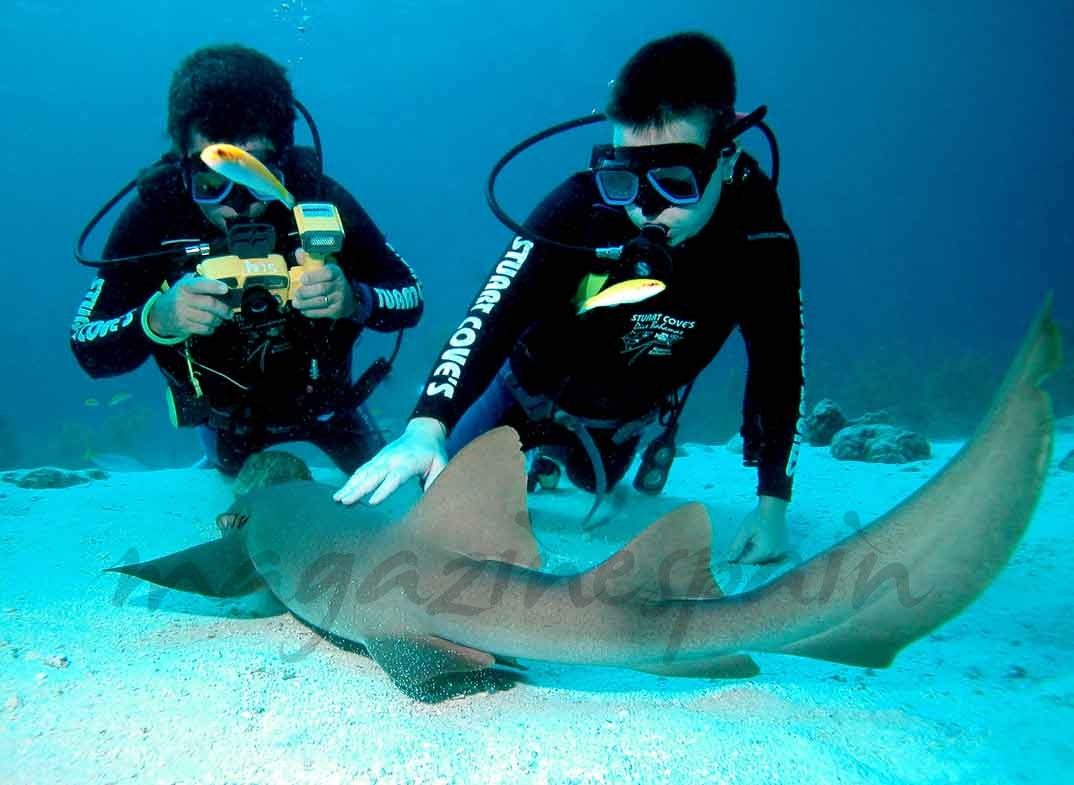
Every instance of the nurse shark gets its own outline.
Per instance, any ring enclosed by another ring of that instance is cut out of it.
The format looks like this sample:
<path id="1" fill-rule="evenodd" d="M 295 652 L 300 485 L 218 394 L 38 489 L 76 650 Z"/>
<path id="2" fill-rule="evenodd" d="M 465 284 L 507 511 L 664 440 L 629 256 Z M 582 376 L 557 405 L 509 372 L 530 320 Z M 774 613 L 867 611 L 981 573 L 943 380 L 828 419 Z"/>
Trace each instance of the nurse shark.
<path id="1" fill-rule="evenodd" d="M 442 694 L 443 684 L 520 667 L 517 658 L 693 677 L 749 677 L 759 671 L 749 652 L 788 654 L 865 667 L 888 667 L 900 650 L 944 624 L 972 603 L 1002 570 L 1027 527 L 1041 492 L 1053 446 L 1053 417 L 1049 396 L 1039 386 L 1061 363 L 1060 333 L 1050 317 L 1050 298 L 1034 322 L 977 432 L 939 473 L 910 496 L 860 530 L 759 588 L 724 597 L 711 571 L 711 526 L 703 504 L 688 503 L 664 515 L 606 561 L 587 571 L 564 576 L 543 571 L 527 513 L 524 459 L 516 432 L 502 427 L 477 439 L 458 454 L 419 500 L 404 514 L 389 515 L 388 505 L 347 507 L 334 502 L 329 486 L 299 481 L 251 491 L 220 516 L 221 538 L 157 559 L 112 569 L 165 586 L 217 597 L 233 597 L 267 589 L 286 610 L 331 639 L 361 645 L 403 692 L 419 700 Z"/>

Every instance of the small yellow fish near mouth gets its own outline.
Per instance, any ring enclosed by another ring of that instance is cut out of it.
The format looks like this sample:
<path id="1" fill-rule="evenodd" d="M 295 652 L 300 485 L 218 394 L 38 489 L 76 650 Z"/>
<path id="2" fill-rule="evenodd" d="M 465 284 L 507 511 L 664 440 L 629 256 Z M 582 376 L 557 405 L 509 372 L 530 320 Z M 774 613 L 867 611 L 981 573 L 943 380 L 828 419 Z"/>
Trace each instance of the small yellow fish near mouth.
<path id="1" fill-rule="evenodd" d="M 582 302 L 576 314 L 580 315 L 596 308 L 607 307 L 640 302 L 655 296 L 666 289 L 666 283 L 655 279 L 642 278 L 629 280 L 614 284 Z"/>
<path id="2" fill-rule="evenodd" d="M 234 145 L 222 143 L 208 145 L 201 151 L 200 158 L 209 168 L 221 175 L 260 194 L 271 195 L 290 209 L 296 204 L 296 200 L 273 173 L 266 168 L 263 163 L 250 153 Z"/>

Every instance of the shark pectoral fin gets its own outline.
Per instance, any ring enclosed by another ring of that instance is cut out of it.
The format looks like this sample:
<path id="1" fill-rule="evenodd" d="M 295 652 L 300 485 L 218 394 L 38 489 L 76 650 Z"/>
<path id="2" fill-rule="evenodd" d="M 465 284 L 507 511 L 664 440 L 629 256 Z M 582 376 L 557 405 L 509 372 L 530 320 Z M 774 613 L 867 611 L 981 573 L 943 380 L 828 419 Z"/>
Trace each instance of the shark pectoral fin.
<path id="1" fill-rule="evenodd" d="M 153 560 L 109 568 L 105 571 L 121 573 L 165 587 L 212 597 L 235 597 L 250 594 L 267 587 L 247 554 L 242 537 L 226 536 L 221 539 L 205 543 Z"/>
<path id="2" fill-rule="evenodd" d="M 368 653 L 389 676 L 399 689 L 409 696 L 418 700 L 428 700 L 432 694 L 438 693 L 434 683 L 444 678 L 487 670 L 496 664 L 496 658 L 491 654 L 432 636 L 382 636 L 366 640 L 364 645 Z"/>
<path id="3" fill-rule="evenodd" d="M 645 665 L 632 665 L 630 669 L 664 676 L 695 678 L 715 678 L 726 679 L 751 678 L 760 674 L 760 668 L 750 656 L 735 654 L 700 660 L 677 660 L 669 664 L 661 662 Z"/>
<path id="4" fill-rule="evenodd" d="M 533 569 L 540 567 L 537 545 L 532 533 L 526 501 L 525 462 L 517 432 L 507 427 L 499 427 L 481 436 L 462 449 L 436 479 L 401 525 L 410 527 L 421 538 L 435 542 L 447 551 L 466 554 L 473 558 L 502 561 Z"/>
<path id="5" fill-rule="evenodd" d="M 724 596 L 711 572 L 711 527 L 706 508 L 701 503 L 691 502 L 680 506 L 658 519 L 618 552 L 585 575 L 592 584 L 598 594 L 601 588 L 618 598 L 631 595 L 641 602 L 686 599 L 719 598 Z"/>

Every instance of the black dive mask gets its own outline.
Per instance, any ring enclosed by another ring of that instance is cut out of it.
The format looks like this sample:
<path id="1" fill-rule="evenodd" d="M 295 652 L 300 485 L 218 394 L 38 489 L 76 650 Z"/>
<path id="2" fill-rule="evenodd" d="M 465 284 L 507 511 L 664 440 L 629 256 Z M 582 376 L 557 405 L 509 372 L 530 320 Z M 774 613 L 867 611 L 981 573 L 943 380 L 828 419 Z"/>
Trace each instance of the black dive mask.
<path id="1" fill-rule="evenodd" d="M 680 206 L 697 204 L 707 186 L 719 161 L 720 153 L 713 153 L 699 145 L 682 143 L 629 147 L 621 147 L 605 144 L 595 146 L 591 154 L 590 167 L 602 200 L 610 206 L 624 206 L 643 201 L 653 203 L 653 196 L 659 196 L 665 204 Z"/>

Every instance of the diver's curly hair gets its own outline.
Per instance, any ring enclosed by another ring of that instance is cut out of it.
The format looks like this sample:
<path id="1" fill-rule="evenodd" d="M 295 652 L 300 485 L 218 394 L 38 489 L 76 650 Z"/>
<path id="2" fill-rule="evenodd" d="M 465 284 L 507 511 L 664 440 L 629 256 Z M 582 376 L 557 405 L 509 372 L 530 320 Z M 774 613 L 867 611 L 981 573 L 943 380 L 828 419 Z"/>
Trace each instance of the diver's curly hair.
<path id="1" fill-rule="evenodd" d="M 240 44 L 224 44 L 204 47 L 193 52 L 182 61 L 173 73 L 168 96 L 168 134 L 177 152 L 184 155 L 196 130 L 213 141 L 243 141 L 263 134 L 281 151 L 293 145 L 295 114 L 293 91 L 284 68 L 266 55 Z"/>
<path id="2" fill-rule="evenodd" d="M 736 77 L 732 58 L 724 46 L 709 35 L 697 32 L 685 32 L 654 40 L 639 49 L 623 66 L 614 82 L 605 112 L 612 121 L 633 127 L 664 126 L 670 121 L 697 112 L 702 112 L 713 126 L 727 125 L 734 119 L 733 108 L 736 98 Z"/>

